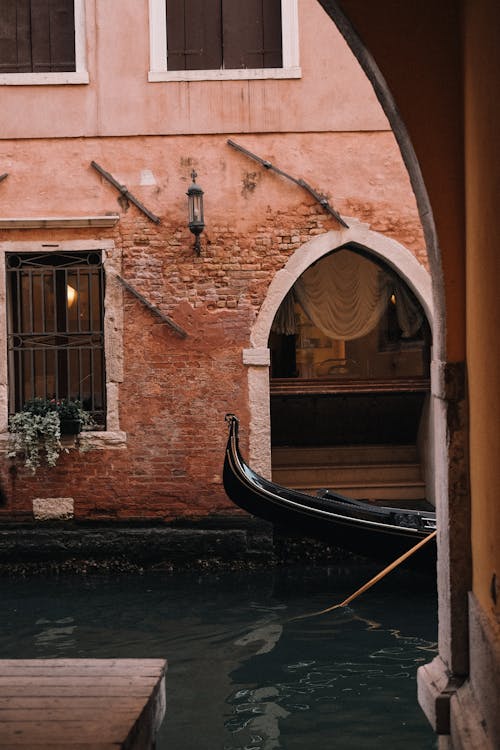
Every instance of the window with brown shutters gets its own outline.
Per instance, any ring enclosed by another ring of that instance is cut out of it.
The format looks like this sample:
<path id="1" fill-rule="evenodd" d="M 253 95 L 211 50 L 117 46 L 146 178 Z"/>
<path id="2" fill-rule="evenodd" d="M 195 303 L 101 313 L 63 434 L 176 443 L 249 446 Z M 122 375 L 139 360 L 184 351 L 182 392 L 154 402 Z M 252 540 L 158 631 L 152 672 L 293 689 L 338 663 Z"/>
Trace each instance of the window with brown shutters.
<path id="1" fill-rule="evenodd" d="M 72 71 L 76 71 L 75 50 L 75 25 L 74 0 L 0 0 L 0 73 L 24 73 L 31 72 L 38 73 Z"/>
<path id="2" fill-rule="evenodd" d="M 281 0 L 166 0 L 167 36 L 167 70 L 195 70 L 280 68 L 282 64 L 282 39 Z"/>

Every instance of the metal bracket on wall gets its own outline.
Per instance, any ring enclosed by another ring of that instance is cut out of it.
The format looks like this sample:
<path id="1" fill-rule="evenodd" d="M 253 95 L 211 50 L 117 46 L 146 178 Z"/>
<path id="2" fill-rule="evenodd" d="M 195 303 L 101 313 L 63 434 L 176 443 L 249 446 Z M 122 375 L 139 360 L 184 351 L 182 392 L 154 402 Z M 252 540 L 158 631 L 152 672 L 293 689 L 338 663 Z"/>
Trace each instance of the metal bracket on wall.
<path id="1" fill-rule="evenodd" d="M 349 228 L 347 224 L 340 215 L 329 203 L 325 196 L 319 194 L 305 181 L 301 178 L 296 178 L 290 175 L 276 167 L 270 162 L 261 158 L 228 138 L 227 142 L 230 146 L 244 154 L 248 157 L 256 161 L 266 169 L 274 172 L 288 179 L 308 191 L 317 202 L 345 228 Z"/>
<path id="2" fill-rule="evenodd" d="M 160 218 L 150 211 L 132 194 L 128 190 L 125 186 L 120 184 L 114 177 L 93 160 L 90 165 L 103 176 L 102 177 L 117 189 L 124 198 L 132 203 L 149 219 L 156 224 L 160 224 Z"/>
<path id="3" fill-rule="evenodd" d="M 151 303 L 139 292 L 130 284 L 120 276 L 116 275 L 117 280 L 124 286 L 124 288 L 137 298 L 145 307 L 158 317 L 173 330 L 176 334 L 182 338 L 186 338 L 188 335 L 186 331 L 172 320 L 171 318 L 163 313 L 155 306 Z"/>

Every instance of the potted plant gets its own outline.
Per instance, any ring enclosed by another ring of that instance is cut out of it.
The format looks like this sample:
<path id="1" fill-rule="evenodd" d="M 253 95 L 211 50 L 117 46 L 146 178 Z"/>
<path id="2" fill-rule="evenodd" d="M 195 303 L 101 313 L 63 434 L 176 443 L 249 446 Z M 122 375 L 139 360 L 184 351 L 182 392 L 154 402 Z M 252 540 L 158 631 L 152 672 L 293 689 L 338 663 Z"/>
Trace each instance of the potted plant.
<path id="1" fill-rule="evenodd" d="M 61 435 L 76 435 L 83 429 L 90 429 L 95 425 L 92 415 L 84 409 L 79 401 L 68 399 L 57 400 L 53 399 L 36 398 L 27 402 L 21 411 L 9 417 L 9 429 L 11 436 L 11 441 L 8 456 L 13 458 L 21 454 L 24 458 L 24 464 L 33 474 L 43 461 L 51 468 L 55 465 L 62 450 L 67 450 L 61 443 Z"/>
<path id="2" fill-rule="evenodd" d="M 84 409 L 80 401 L 68 399 L 62 399 L 60 400 L 52 400 L 49 404 L 54 404 L 54 408 L 59 415 L 61 435 L 76 435 L 80 433 L 82 429 L 89 428 L 94 426 L 94 421 L 90 413 Z"/>

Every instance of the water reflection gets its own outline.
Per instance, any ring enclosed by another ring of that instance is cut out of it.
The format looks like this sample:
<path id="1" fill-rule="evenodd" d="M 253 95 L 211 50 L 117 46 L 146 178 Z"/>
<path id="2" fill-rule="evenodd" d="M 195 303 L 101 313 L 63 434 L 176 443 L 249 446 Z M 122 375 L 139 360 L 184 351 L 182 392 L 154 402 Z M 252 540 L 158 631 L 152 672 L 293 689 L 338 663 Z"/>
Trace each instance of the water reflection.
<path id="1" fill-rule="evenodd" d="M 281 636 L 283 631 L 283 626 L 277 622 L 266 622 L 262 620 L 257 622 L 255 627 L 251 629 L 248 633 L 240 637 L 234 642 L 236 646 L 245 646 L 255 644 L 262 644 L 255 653 L 258 655 L 270 652 L 274 647 Z"/>
<path id="2" fill-rule="evenodd" d="M 35 645 L 45 657 L 48 648 L 65 653 L 70 650 L 75 646 L 76 642 L 72 636 L 77 626 L 72 617 L 59 618 L 61 619 L 51 620 L 41 618 L 36 621 L 35 625 L 42 628 L 34 634 L 34 641 Z"/>
<path id="3" fill-rule="evenodd" d="M 233 710 L 225 724 L 238 743 L 226 746 L 233 749 L 276 750 L 283 748 L 310 748 L 335 738 L 335 748 L 382 748 L 388 745 L 421 748 L 435 746 L 434 739 L 420 725 L 420 717 L 415 702 L 415 673 L 418 665 L 430 659 L 436 644 L 422 637 L 403 634 L 399 628 L 384 628 L 383 623 L 360 616 L 350 609 L 330 613 L 325 619 L 285 623 L 281 639 L 276 639 L 273 654 L 267 648 L 265 665 L 260 658 L 263 648 L 257 649 L 230 675 L 236 684 L 258 684 L 257 688 L 237 689 L 227 699 Z M 264 635 L 269 631 L 277 635 L 276 623 L 271 623 L 266 627 L 259 623 L 256 633 Z M 244 640 L 249 644 L 254 639 L 250 637 Z"/>
<path id="4" fill-rule="evenodd" d="M 159 737 L 158 750 L 307 750 L 317 746 L 348 750 L 384 750 L 389 745 L 407 750 L 427 750 L 435 747 L 434 737 L 416 703 L 415 668 L 433 658 L 436 634 L 434 585 L 402 570 L 358 599 L 354 606 L 309 619 L 293 621 L 292 617 L 320 609 L 342 599 L 377 571 L 369 565 L 318 569 L 306 568 L 249 574 L 189 575 L 67 579 L 0 580 L 2 611 L 0 657 L 167 657 L 170 663 L 167 678 L 167 717 Z"/>

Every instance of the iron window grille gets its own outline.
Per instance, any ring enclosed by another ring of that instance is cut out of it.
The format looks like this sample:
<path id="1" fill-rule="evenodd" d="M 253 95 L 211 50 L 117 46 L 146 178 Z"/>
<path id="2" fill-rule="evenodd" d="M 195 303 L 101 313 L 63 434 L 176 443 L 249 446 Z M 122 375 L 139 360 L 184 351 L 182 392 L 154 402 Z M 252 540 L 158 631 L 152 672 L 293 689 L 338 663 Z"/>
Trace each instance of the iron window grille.
<path id="1" fill-rule="evenodd" d="M 103 321 L 104 299 L 104 278 L 101 252 L 14 253 L 6 255 L 8 341 L 9 413 L 19 411 L 28 400 L 36 397 L 62 399 L 67 398 L 80 400 L 85 408 L 91 412 L 98 425 L 105 428 L 105 366 Z"/>

